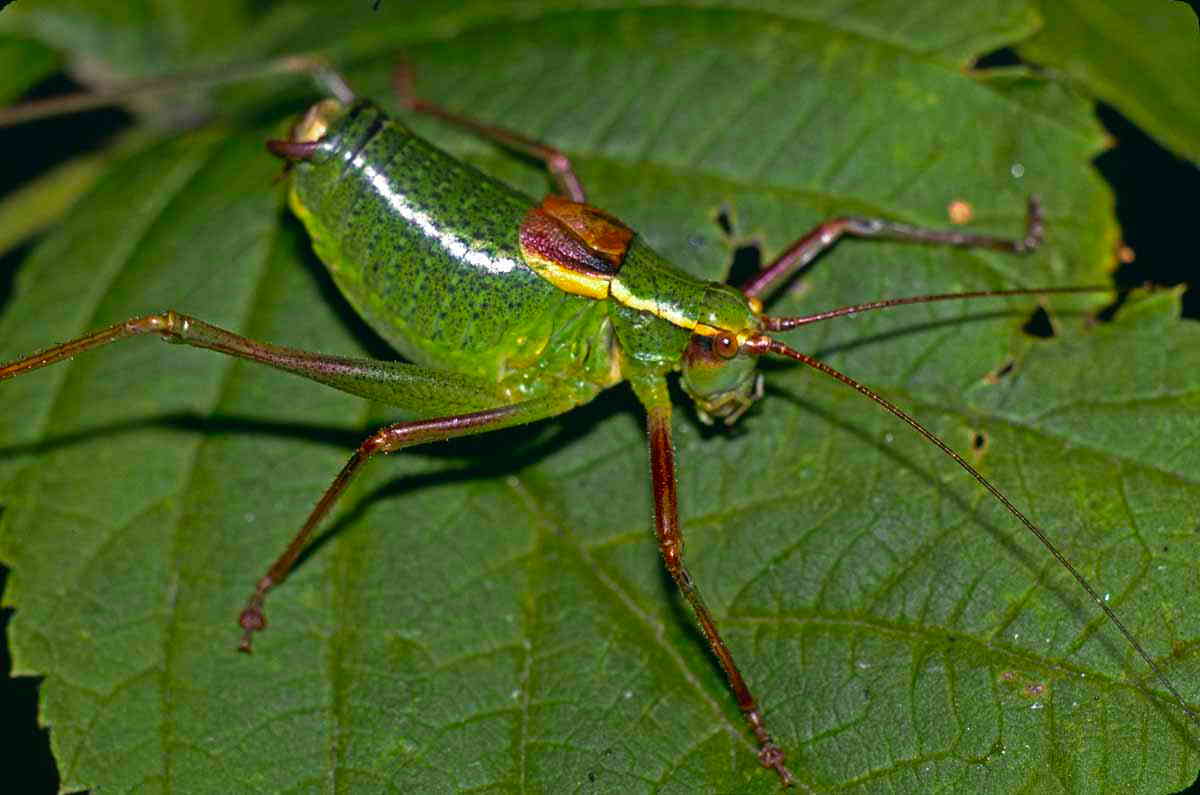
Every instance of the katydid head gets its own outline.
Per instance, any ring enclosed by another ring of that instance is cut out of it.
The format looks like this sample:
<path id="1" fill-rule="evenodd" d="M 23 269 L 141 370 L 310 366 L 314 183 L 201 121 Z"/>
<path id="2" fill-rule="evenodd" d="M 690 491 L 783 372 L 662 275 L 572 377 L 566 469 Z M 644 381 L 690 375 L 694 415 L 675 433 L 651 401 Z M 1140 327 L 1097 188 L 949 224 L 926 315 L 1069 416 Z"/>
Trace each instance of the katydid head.
<path id="1" fill-rule="evenodd" d="M 694 402 L 700 420 L 709 425 L 718 419 L 731 426 L 763 395 L 763 375 L 756 370 L 759 356 L 770 354 L 807 362 L 809 358 L 764 333 L 789 330 L 810 322 L 868 308 L 878 308 L 905 300 L 880 302 L 881 306 L 869 305 L 850 307 L 819 315 L 795 317 L 775 317 L 764 315 L 762 300 L 730 286 L 715 283 L 708 286 L 693 334 L 683 356 L 681 385 Z M 937 296 L 924 296 L 917 300 L 937 299 Z"/>
<path id="2" fill-rule="evenodd" d="M 291 163 L 297 161 L 307 160 L 313 156 L 321 139 L 334 121 L 345 113 L 345 108 L 339 100 L 325 99 L 311 106 L 301 118 L 293 125 L 287 140 L 268 140 L 266 146 L 271 153 Z"/>
<path id="3" fill-rule="evenodd" d="M 736 336 L 725 331 L 713 336 L 694 334 L 684 354 L 681 383 L 684 389 L 694 402 L 698 416 L 704 424 L 712 424 L 717 418 L 730 426 L 763 394 L 761 374 L 757 372 L 755 358 L 739 350 Z"/>
<path id="4" fill-rule="evenodd" d="M 699 418 L 708 425 L 718 418 L 728 425 L 733 424 L 763 393 L 762 375 L 756 371 L 756 357 L 744 348 L 746 341 L 762 335 L 761 304 L 756 298 L 748 298 L 735 288 L 713 283 L 706 290 L 699 319 L 682 361 L 682 386 L 695 403 Z"/>

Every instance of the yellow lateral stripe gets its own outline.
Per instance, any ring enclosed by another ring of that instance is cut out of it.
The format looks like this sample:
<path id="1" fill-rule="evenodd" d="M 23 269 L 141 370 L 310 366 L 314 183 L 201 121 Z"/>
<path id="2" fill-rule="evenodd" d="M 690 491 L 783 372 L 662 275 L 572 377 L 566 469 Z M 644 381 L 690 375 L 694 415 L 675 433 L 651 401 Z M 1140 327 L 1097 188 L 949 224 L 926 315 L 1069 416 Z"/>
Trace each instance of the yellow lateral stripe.
<path id="1" fill-rule="evenodd" d="M 672 307 L 665 307 L 654 300 L 644 299 L 635 295 L 623 284 L 618 276 L 610 284 L 609 288 L 611 296 L 623 305 L 638 310 L 650 313 L 676 326 L 690 330 L 696 327 L 695 319 L 674 311 Z"/>
<path id="2" fill-rule="evenodd" d="M 619 275 L 613 276 L 581 272 L 547 259 L 525 246 L 521 246 L 522 255 L 527 265 L 539 275 L 561 290 L 570 294 L 585 296 L 597 300 L 604 300 L 611 297 L 623 305 L 636 310 L 648 312 L 678 327 L 713 336 L 719 331 L 706 326 L 699 326 L 694 318 L 684 315 L 671 306 L 662 304 L 654 300 L 641 298 L 633 293 L 621 282 Z"/>
<path id="3" fill-rule="evenodd" d="M 527 264 L 537 273 L 559 289 L 570 294 L 580 295 L 598 300 L 605 300 L 609 295 L 609 281 L 611 277 L 580 272 L 551 261 L 522 246 L 522 253 Z"/>

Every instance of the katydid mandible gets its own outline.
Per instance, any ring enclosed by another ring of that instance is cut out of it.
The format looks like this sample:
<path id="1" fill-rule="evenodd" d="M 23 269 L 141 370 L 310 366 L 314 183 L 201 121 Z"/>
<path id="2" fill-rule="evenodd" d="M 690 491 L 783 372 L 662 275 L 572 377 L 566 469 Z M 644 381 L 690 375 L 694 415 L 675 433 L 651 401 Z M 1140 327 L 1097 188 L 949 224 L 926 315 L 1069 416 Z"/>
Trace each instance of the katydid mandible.
<path id="1" fill-rule="evenodd" d="M 250 651 L 254 633 L 266 629 L 266 594 L 284 581 L 310 538 L 357 472 L 373 456 L 424 443 L 525 424 L 569 411 L 624 380 L 629 382 L 646 411 L 656 539 L 665 567 L 689 604 L 757 743 L 759 761 L 789 786 L 795 779 L 685 562 L 678 516 L 667 375 L 677 372 L 702 421 L 732 424 L 763 394 L 757 359 L 768 354 L 800 362 L 860 392 L 943 451 L 1005 507 L 1072 574 L 1190 716 L 1182 697 L 1102 598 L 1038 528 L 960 455 L 908 414 L 861 383 L 768 335 L 829 318 L 904 304 L 982 297 L 1105 290 L 1097 287 L 986 291 L 882 300 L 807 316 L 776 317 L 763 314 L 763 301 L 843 234 L 1025 253 L 1039 246 L 1042 235 L 1041 209 L 1030 199 L 1026 234 L 1014 240 L 854 217 L 832 219 L 802 237 L 740 287 L 698 280 L 673 267 L 619 220 L 590 205 L 566 155 L 544 144 L 455 114 L 414 96 L 403 70 L 397 85 L 405 104 L 544 162 L 560 192 L 537 203 L 435 148 L 370 103 L 345 97 L 313 105 L 285 140 L 267 142 L 290 170 L 289 202 L 342 293 L 375 330 L 409 360 L 405 363 L 335 357 L 258 342 L 174 311 L 137 317 L 0 367 L 1 381 L 116 340 L 145 333 L 269 365 L 427 418 L 382 427 L 363 442 L 330 485 L 291 542 L 258 583 L 239 617 L 242 651 Z"/>

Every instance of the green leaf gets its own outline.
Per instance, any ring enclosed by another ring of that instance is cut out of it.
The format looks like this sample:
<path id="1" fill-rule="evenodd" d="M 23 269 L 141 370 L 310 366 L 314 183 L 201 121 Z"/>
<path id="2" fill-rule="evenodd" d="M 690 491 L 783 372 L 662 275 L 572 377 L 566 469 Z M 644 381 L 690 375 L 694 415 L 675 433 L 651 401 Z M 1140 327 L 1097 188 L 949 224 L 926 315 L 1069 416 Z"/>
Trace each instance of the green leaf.
<path id="1" fill-rule="evenodd" d="M 40 43 L 16 36 L 0 35 L 0 103 L 11 102 L 42 79 L 53 73 L 57 65 L 53 51 Z"/>
<path id="2" fill-rule="evenodd" d="M 163 0 L 153 3 L 98 3 L 93 0 L 33 0 L 8 7 L 0 20 L 5 30 L 22 32 L 70 54 L 76 68 L 93 80 L 102 81 L 111 77 L 144 77 L 200 63 L 207 58 L 236 57 L 239 52 L 270 45 L 279 20 L 290 16 L 286 3 L 282 9 L 246 0 L 207 0 L 203 14 L 196 13 L 196 7 L 185 0 Z"/>
<path id="3" fill-rule="evenodd" d="M 44 230 L 58 223 L 75 202 L 92 188 L 97 178 L 108 167 L 108 153 L 102 152 L 81 155 L 44 172 L 19 189 L 12 191 L 0 199 L 0 257 Z"/>
<path id="4" fill-rule="evenodd" d="M 1018 48 L 1023 57 L 1059 71 L 1090 94 L 1112 104 L 1166 147 L 1200 164 L 1200 95 L 1193 80 L 1186 77 L 1200 74 L 1200 24 L 1195 10 L 1182 1 L 1148 3 L 1131 0 L 1054 0 L 1039 4 L 1045 27 Z"/>
<path id="5" fill-rule="evenodd" d="M 254 656 L 236 654 L 238 609 L 359 440 L 393 415 L 340 393 L 209 353 L 140 339 L 0 384 L 0 560 L 11 567 L 6 594 L 15 674 L 42 675 L 41 707 L 65 787 L 110 791 L 777 792 L 719 671 L 664 573 L 652 538 L 642 410 L 624 386 L 556 420 L 372 462 L 291 579 L 272 594 Z M 362 7 L 296 17 L 295 43 L 327 26 L 358 90 L 384 98 L 399 29 L 423 95 L 564 147 L 595 202 L 623 218 L 689 271 L 723 278 L 738 244 L 759 243 L 767 259 L 828 215 L 851 212 L 944 226 L 950 201 L 969 201 L 979 230 L 1017 235 L 1031 192 L 1047 206 L 1048 245 L 1029 258 L 863 241 L 843 241 L 770 307 L 779 315 L 924 292 L 1105 282 L 1117 238 L 1110 193 L 1088 163 L 1103 144 L 1087 101 L 1023 70 L 973 74 L 930 3 L 925 26 L 906 28 L 828 15 L 718 8 L 451 11 L 442 19 L 385 0 L 378 15 Z M 852 391 L 798 366 L 769 364 L 766 398 L 730 432 L 701 427 L 681 397 L 675 422 L 681 514 L 691 568 L 804 791 L 1168 793 L 1190 785 L 1200 764 L 1199 732 L 1048 552 L 949 460 Z M 1057 335 L 1033 340 L 1021 330 L 1038 300 L 930 304 L 813 326 L 788 340 L 880 390 L 945 437 L 1038 523 L 1107 600 L 1188 699 L 1200 685 L 1194 543 L 1200 520 L 1200 336 L 1171 293 L 1132 300 L 1110 325 L 1088 322 L 1101 297 L 1048 301 Z M 120 161 L 25 264 L 0 325 L 0 361 L 140 313 L 174 308 L 260 339 L 336 354 L 391 356 L 337 294 L 288 211 L 261 141 L 279 129 L 234 122 L 161 142 Z M 535 195 L 548 186 L 542 171 L 423 118 L 412 121 L 421 133 Z M 966 4 L 989 31 L 988 4 Z"/>

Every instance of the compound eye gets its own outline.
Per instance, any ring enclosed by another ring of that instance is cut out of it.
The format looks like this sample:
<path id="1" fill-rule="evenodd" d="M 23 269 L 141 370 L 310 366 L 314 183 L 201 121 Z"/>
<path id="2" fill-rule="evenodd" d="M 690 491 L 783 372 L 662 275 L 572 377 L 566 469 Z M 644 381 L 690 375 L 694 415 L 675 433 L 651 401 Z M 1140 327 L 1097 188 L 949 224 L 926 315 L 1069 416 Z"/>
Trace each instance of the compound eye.
<path id="1" fill-rule="evenodd" d="M 729 334 L 719 334 L 714 338 L 713 347 L 717 354 L 723 358 L 730 359 L 737 355 L 739 348 L 738 342 L 734 336 Z"/>

